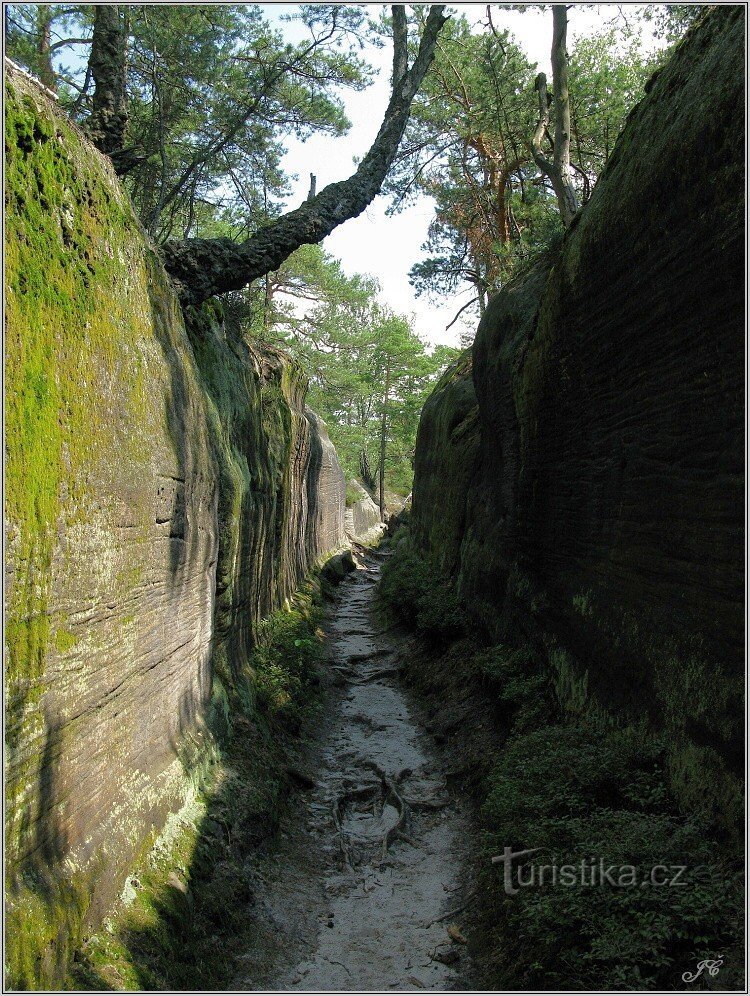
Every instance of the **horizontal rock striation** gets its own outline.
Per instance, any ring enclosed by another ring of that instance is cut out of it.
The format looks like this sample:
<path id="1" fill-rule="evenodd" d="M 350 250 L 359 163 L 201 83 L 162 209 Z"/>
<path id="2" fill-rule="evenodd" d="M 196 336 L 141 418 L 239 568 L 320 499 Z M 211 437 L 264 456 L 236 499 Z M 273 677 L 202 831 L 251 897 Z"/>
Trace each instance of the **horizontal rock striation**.
<path id="1" fill-rule="evenodd" d="M 672 785 L 684 805 L 737 833 L 741 811 L 743 627 L 744 215 L 743 78 L 744 9 L 726 5 L 709 11 L 649 85 L 647 95 L 632 113 L 598 185 L 553 259 L 543 259 L 495 297 L 481 323 L 473 350 L 445 375 L 425 408 L 418 438 L 412 515 L 416 539 L 440 569 L 454 578 L 471 609 L 496 639 L 531 638 L 546 652 L 567 708 L 599 708 L 621 717 L 645 718 L 668 733 Z"/>
<path id="2" fill-rule="evenodd" d="M 324 423 L 305 404 L 307 382 L 301 368 L 284 353 L 269 346 L 258 347 L 232 335 L 222 321 L 221 305 L 211 302 L 198 311 L 189 310 L 187 326 L 205 402 L 210 436 L 220 484 L 218 506 L 219 540 L 213 661 L 216 673 L 225 684 L 233 684 L 242 673 L 255 643 L 259 621 L 286 603 L 316 560 L 348 543 L 344 529 L 345 481 Z"/>
<path id="3" fill-rule="evenodd" d="M 307 551 L 308 561 L 315 561 L 323 553 L 338 549 L 347 544 L 345 521 L 346 483 L 334 446 L 329 437 L 326 425 L 308 406 L 304 411 L 311 427 L 312 440 L 310 462 L 307 475 L 308 485 L 307 498 L 309 513 L 307 517 Z"/>
<path id="4" fill-rule="evenodd" d="M 217 306 L 209 303 L 186 324 L 169 280 L 140 228 L 110 166 L 31 80 L 9 69 L 6 86 L 6 445 L 7 837 L 9 982 L 24 989 L 58 985 L 83 927 L 99 922 L 122 887 L 124 876 L 188 793 L 195 745 L 208 737 L 203 718 L 216 681 L 231 681 L 242 665 L 262 617 L 285 603 L 316 560 L 344 545 L 345 482 L 324 426 L 305 406 L 306 383 L 300 369 L 284 354 L 228 339 Z"/>
<path id="5" fill-rule="evenodd" d="M 382 534 L 384 526 L 381 520 L 379 507 L 368 492 L 355 478 L 349 482 L 350 495 L 357 496 L 355 500 L 350 502 L 345 511 L 345 527 L 347 535 L 352 541 L 363 543 L 375 542 Z"/>
<path id="6" fill-rule="evenodd" d="M 412 527 L 421 545 L 430 552 L 441 572 L 449 576 L 455 575 L 460 571 L 461 549 L 467 525 L 469 510 L 467 503 L 468 491 L 478 469 L 480 430 L 476 396 L 472 375 L 472 352 L 468 350 L 444 373 L 425 403 L 418 428 L 415 452 L 415 473 L 412 495 Z"/>

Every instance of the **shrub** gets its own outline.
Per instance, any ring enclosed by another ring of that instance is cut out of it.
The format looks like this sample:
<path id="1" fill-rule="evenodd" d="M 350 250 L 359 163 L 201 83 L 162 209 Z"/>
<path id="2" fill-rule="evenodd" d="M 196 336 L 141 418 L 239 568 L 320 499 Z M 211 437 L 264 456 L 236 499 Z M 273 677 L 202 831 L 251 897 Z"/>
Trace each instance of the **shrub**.
<path id="1" fill-rule="evenodd" d="M 579 724 L 553 726 L 511 737 L 493 770 L 484 807 L 487 855 L 501 853 L 506 844 L 514 849 L 540 848 L 527 865 L 573 865 L 602 859 L 605 866 L 633 866 L 637 887 L 536 884 L 505 896 L 501 880 L 492 881 L 493 913 L 505 941 L 497 946 L 498 986 L 506 979 L 521 987 L 595 989 L 681 987 L 681 972 L 693 968 L 701 959 L 719 957 L 741 936 L 742 889 L 738 871 L 719 857 L 700 827 L 676 813 L 663 780 L 663 747 L 639 729 L 592 728 Z M 688 866 L 682 886 L 640 886 L 655 865 Z M 722 987 L 731 982 L 731 966 L 723 972 Z"/>
<path id="2" fill-rule="evenodd" d="M 251 684 L 254 690 L 257 707 L 272 715 L 283 710 L 289 713 L 297 712 L 302 703 L 303 693 L 315 680 L 316 665 L 320 658 L 321 650 L 321 634 L 309 616 L 297 610 L 282 610 L 274 613 L 263 623 L 259 644 L 254 650 L 250 660 Z"/>
<path id="3" fill-rule="evenodd" d="M 511 728 L 515 731 L 522 731 L 545 726 L 550 722 L 556 712 L 551 682 L 547 672 L 540 664 L 530 647 L 512 648 L 501 643 L 475 653 L 473 663 L 481 676 L 485 687 L 496 695 L 499 704 L 511 720 Z"/>
<path id="4" fill-rule="evenodd" d="M 404 623 L 430 639 L 444 641 L 456 639 L 464 633 L 466 626 L 465 612 L 452 584 L 446 579 L 440 577 L 429 564 L 414 551 L 406 542 L 402 542 L 384 566 L 379 586 L 379 594 L 382 603 Z"/>

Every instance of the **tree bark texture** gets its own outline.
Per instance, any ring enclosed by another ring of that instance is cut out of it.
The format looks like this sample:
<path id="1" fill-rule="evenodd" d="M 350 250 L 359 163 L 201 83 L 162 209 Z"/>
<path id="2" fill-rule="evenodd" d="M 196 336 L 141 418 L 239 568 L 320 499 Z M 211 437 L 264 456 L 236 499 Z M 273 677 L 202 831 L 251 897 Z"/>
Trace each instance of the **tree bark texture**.
<path id="1" fill-rule="evenodd" d="M 571 128 L 568 82 L 568 60 L 566 48 L 567 28 L 567 10 L 565 5 L 554 5 L 553 10 L 553 39 L 551 57 L 553 76 L 553 99 L 555 126 L 553 160 L 547 157 L 542 148 L 542 142 L 548 131 L 550 120 L 550 103 L 547 90 L 547 79 L 544 73 L 538 74 L 535 84 L 539 102 L 539 115 L 532 140 L 532 147 L 534 160 L 539 169 L 549 177 L 557 199 L 563 224 L 568 228 L 579 207 L 577 196 L 571 179 L 570 164 L 570 150 Z"/>
<path id="2" fill-rule="evenodd" d="M 120 4 L 102 4 L 96 6 L 90 63 L 90 67 L 95 86 L 92 104 L 92 113 L 87 124 L 87 129 L 95 145 L 104 153 L 112 157 L 116 170 L 118 155 L 123 152 L 125 132 L 128 118 L 126 84 L 127 33 L 125 19 Z"/>
<path id="3" fill-rule="evenodd" d="M 47 88 L 56 93 L 57 89 L 57 78 L 52 65 L 51 33 L 52 21 L 52 13 L 50 4 L 38 4 L 37 9 L 37 40 L 36 44 L 39 60 L 38 69 L 39 79 Z"/>

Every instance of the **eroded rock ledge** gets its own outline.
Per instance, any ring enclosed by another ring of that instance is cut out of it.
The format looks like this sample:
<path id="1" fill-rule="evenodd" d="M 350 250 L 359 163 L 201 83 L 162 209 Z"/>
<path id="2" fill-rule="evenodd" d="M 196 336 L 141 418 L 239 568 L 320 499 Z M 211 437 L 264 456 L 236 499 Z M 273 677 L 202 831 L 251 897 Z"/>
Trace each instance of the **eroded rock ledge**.
<path id="1" fill-rule="evenodd" d="M 414 533 L 439 570 L 455 579 L 470 608 L 496 639 L 531 639 L 549 659 L 562 698 L 570 709 L 602 708 L 620 717 L 643 718 L 669 733 L 670 780 L 685 809 L 706 815 L 734 834 L 741 824 L 743 623 L 744 217 L 743 78 L 744 10 L 737 5 L 713 8 L 683 42 L 634 111 L 590 200 L 554 259 L 541 261 L 492 300 L 472 349 L 445 375 L 425 407 L 418 435 L 413 505 Z"/>
<path id="2" fill-rule="evenodd" d="M 58 983 L 82 926 L 98 923 L 119 892 L 125 875 L 188 791 L 191 772 L 183 744 L 203 737 L 203 713 L 217 680 L 228 682 L 247 657 L 258 621 L 287 600 L 316 560 L 344 545 L 345 481 L 323 423 L 305 407 L 306 378 L 289 356 L 226 338 L 218 308 L 209 304 L 185 323 L 174 292 L 110 166 L 32 81 L 9 69 L 6 94 L 7 317 L 6 386 L 7 476 L 7 761 L 8 953 L 13 983 L 33 988 Z"/>

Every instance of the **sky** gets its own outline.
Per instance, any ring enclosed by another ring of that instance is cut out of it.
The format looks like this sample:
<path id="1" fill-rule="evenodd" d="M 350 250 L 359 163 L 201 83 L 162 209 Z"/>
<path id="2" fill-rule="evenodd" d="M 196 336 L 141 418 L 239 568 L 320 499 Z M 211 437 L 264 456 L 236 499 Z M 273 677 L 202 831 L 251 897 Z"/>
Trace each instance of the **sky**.
<path id="1" fill-rule="evenodd" d="M 433 202 L 422 195 L 416 203 L 393 216 L 387 216 L 388 199 L 380 195 L 362 215 L 339 226 L 322 244 L 325 250 L 340 259 L 346 274 L 367 273 L 376 277 L 382 286 L 381 300 L 395 312 L 410 317 L 414 328 L 427 343 L 457 345 L 462 333 L 474 334 L 476 318 L 470 310 L 447 330 L 462 305 L 474 295 L 468 288 L 436 304 L 425 295 L 417 297 L 407 278 L 410 269 L 419 259 L 433 213 Z M 345 111 L 352 125 L 345 137 L 313 136 L 303 142 L 291 137 L 286 140 L 287 152 L 282 163 L 286 173 L 295 177 L 287 208 L 297 207 L 308 195 L 310 172 L 316 173 L 318 190 L 330 182 L 346 178 L 371 145 L 388 102 L 392 53 L 389 44 L 381 49 L 371 46 L 361 54 L 379 71 L 372 85 L 360 93 L 341 91 Z M 531 4 L 522 12 L 504 9 L 502 4 L 492 4 L 493 22 L 498 29 L 509 29 L 532 62 L 551 77 L 550 54 L 552 28 L 550 11 Z M 568 12 L 569 49 L 578 38 L 605 28 L 623 4 L 575 4 Z M 307 29 L 298 23 L 282 21 L 283 16 L 296 12 L 297 4 L 269 3 L 260 5 L 269 21 L 276 24 L 292 42 L 308 38 Z M 448 10 L 464 14 L 479 29 L 486 16 L 486 3 L 453 3 Z M 366 4 L 374 19 L 388 4 Z M 78 57 L 75 53 L 65 61 L 75 63 Z"/>
<path id="2" fill-rule="evenodd" d="M 362 215 L 339 226 L 323 243 L 323 248 L 340 259 L 345 273 L 371 273 L 382 285 L 382 300 L 395 312 L 413 317 L 413 327 L 428 343 L 458 345 L 461 331 L 472 331 L 476 322 L 469 310 L 467 323 L 461 319 L 446 331 L 459 308 L 473 296 L 468 289 L 444 300 L 441 306 L 431 303 L 426 296 L 417 297 L 408 280 L 409 270 L 419 258 L 433 212 L 433 201 L 425 197 L 396 216 L 387 217 L 388 198 L 379 196 Z M 388 101 L 391 51 L 387 46 L 380 50 L 373 48 L 365 54 L 380 71 L 373 85 L 361 93 L 343 93 L 343 102 L 352 126 L 350 132 L 342 138 L 315 136 L 304 141 L 290 140 L 283 164 L 286 171 L 298 175 L 288 207 L 297 207 L 307 197 L 310 171 L 316 174 L 318 191 L 329 182 L 346 178 L 354 167 L 354 159 L 364 155 L 375 136 Z M 550 76 L 551 13 L 529 7 L 523 12 L 504 10 L 493 3 L 493 21 L 498 29 L 508 28 L 531 60 Z M 589 35 L 602 28 L 615 12 L 616 4 L 576 5 L 569 13 L 569 48 L 577 36 Z M 478 25 L 486 18 L 486 4 L 457 3 L 450 6 Z M 268 17 L 273 20 L 295 8 L 293 4 L 269 6 Z M 371 5 L 374 14 L 382 5 Z M 284 25 L 285 34 L 292 26 Z"/>

